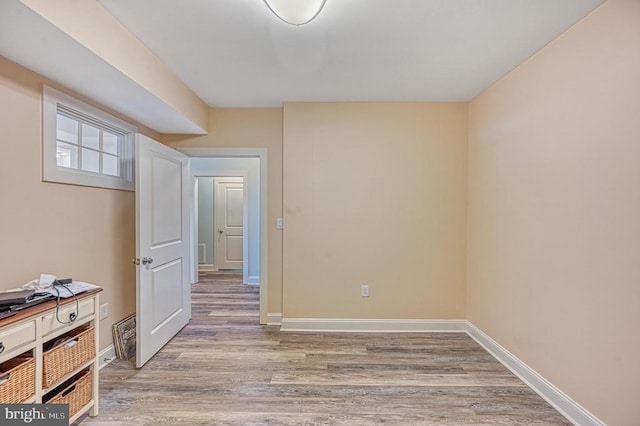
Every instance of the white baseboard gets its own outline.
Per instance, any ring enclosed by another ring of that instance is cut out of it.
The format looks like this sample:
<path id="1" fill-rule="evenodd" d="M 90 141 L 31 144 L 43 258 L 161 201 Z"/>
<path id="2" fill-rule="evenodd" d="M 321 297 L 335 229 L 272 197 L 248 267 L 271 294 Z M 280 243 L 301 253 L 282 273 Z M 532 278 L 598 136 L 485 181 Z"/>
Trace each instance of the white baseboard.
<path id="1" fill-rule="evenodd" d="M 411 319 L 341 319 L 319 318 L 282 318 L 281 323 L 281 331 L 289 332 L 393 332 L 397 333 L 406 332 L 466 332 L 466 320 L 433 320 Z"/>
<path id="2" fill-rule="evenodd" d="M 281 325 L 282 319 L 282 313 L 268 313 L 267 316 L 267 325 Z"/>
<path id="3" fill-rule="evenodd" d="M 112 344 L 107 347 L 101 351 L 99 353 L 99 369 L 103 368 L 116 358 L 116 355 L 115 346 Z"/>
<path id="4" fill-rule="evenodd" d="M 576 426 L 606 426 L 603 422 L 581 406 L 526 364 L 470 322 L 468 322 L 467 329 L 467 334 L 472 338 L 533 390 Z"/>
<path id="5" fill-rule="evenodd" d="M 245 284 L 252 285 L 260 285 L 260 276 L 250 276 L 248 277 L 247 278 L 247 283 Z"/>
<path id="6" fill-rule="evenodd" d="M 198 270 L 201 272 L 213 272 L 218 271 L 218 268 L 214 266 L 216 265 L 210 264 L 199 264 L 198 266 Z"/>

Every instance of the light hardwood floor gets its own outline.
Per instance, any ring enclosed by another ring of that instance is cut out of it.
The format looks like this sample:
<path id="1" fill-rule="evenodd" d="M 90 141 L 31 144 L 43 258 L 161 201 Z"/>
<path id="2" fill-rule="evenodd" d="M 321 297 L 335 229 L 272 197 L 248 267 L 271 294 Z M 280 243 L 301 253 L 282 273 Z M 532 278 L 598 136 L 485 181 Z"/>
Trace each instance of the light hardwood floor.
<path id="1" fill-rule="evenodd" d="M 454 333 L 436 334 L 304 334 L 280 333 L 278 327 L 258 326 L 258 287 L 241 285 L 241 275 L 230 273 L 207 273 L 193 288 L 193 320 L 143 368 L 136 371 L 132 362 L 117 360 L 102 370 L 100 376 L 100 415 L 95 418 L 85 417 L 78 422 L 84 426 L 95 425 L 374 425 L 565 425 L 571 424 L 466 335 Z"/>

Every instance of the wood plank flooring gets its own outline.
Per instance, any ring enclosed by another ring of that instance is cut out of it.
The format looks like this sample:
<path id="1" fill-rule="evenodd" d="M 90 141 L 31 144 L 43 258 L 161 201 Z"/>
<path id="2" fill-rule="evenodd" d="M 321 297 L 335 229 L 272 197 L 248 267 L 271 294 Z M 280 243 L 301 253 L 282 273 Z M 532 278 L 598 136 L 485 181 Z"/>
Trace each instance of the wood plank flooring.
<path id="1" fill-rule="evenodd" d="M 241 285 L 241 275 L 233 273 L 211 273 L 201 276 L 201 281 L 193 287 L 193 320 L 143 368 L 136 371 L 132 362 L 117 360 L 100 372 L 100 414 L 97 418 L 84 417 L 77 423 L 83 425 L 314 425 L 564 425 L 571 424 L 466 335 L 454 333 L 436 334 L 302 334 L 280 333 L 277 327 L 258 326 L 258 287 Z"/>

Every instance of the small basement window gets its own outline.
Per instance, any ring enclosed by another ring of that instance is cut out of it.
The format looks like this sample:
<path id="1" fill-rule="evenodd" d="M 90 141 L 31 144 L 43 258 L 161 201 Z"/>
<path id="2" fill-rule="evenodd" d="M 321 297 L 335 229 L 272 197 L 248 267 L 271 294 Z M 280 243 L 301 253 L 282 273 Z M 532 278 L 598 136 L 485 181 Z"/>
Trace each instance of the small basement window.
<path id="1" fill-rule="evenodd" d="M 107 113 L 47 86 L 43 86 L 43 180 L 53 182 L 126 190 L 134 190 L 133 167 L 134 141 L 137 128 Z"/>

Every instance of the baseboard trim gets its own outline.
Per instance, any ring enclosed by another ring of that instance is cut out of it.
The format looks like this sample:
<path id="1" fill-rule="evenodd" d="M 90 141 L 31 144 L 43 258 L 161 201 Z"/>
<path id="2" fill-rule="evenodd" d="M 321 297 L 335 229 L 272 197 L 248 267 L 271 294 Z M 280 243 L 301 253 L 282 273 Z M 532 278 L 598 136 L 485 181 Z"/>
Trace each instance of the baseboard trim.
<path id="1" fill-rule="evenodd" d="M 267 325 L 271 325 L 280 326 L 282 322 L 282 313 L 268 313 L 267 316 Z"/>
<path id="2" fill-rule="evenodd" d="M 218 268 L 214 266 L 216 265 L 210 264 L 199 264 L 198 267 L 199 272 L 213 272 L 218 271 Z"/>
<path id="3" fill-rule="evenodd" d="M 113 344 L 111 344 L 101 351 L 99 353 L 99 368 L 100 370 L 110 363 L 116 358 L 116 354 L 115 347 Z"/>
<path id="4" fill-rule="evenodd" d="M 260 285 L 260 276 L 249 276 L 247 279 L 247 283 L 245 284 L 252 285 Z"/>
<path id="5" fill-rule="evenodd" d="M 412 319 L 342 319 L 320 318 L 282 318 L 281 323 L 281 331 L 286 332 L 370 332 L 381 333 L 392 332 L 396 333 L 409 332 L 466 332 L 466 320 L 434 320 Z"/>
<path id="6" fill-rule="evenodd" d="M 517 376 L 533 390 L 557 410 L 566 418 L 575 425 L 580 426 L 606 426 L 603 422 L 584 408 L 522 361 L 470 322 L 467 323 L 467 334 L 472 338 L 500 362 Z"/>

